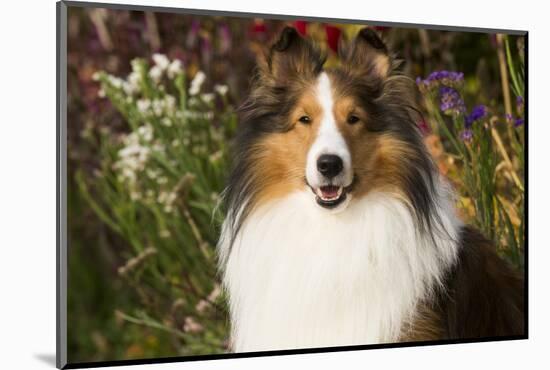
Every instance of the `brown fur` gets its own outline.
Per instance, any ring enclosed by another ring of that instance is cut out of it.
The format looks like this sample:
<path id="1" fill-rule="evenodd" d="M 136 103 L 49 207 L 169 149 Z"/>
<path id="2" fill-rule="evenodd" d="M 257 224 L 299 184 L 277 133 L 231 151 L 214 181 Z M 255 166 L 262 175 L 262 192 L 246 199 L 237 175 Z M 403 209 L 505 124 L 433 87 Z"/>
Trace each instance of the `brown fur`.
<path id="1" fill-rule="evenodd" d="M 445 284 L 445 289 L 441 289 L 436 300 L 421 305 L 418 310 L 418 314 L 404 329 L 401 341 L 422 341 L 446 339 L 469 339 L 504 336 L 525 336 L 524 317 L 524 285 L 522 276 L 497 255 L 494 246 L 478 232 L 469 226 L 462 229 L 461 248 L 457 265 L 448 274 Z"/>

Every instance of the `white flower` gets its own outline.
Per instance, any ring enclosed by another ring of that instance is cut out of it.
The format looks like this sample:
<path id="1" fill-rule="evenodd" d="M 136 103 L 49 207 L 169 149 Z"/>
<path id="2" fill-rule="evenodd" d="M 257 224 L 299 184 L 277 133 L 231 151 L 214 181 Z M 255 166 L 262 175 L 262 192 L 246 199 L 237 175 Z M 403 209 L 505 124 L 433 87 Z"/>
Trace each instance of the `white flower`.
<path id="1" fill-rule="evenodd" d="M 218 85 L 218 84 L 214 86 L 214 90 L 219 94 L 222 96 L 225 96 L 227 94 L 228 90 L 228 86 L 226 85 Z"/>
<path id="2" fill-rule="evenodd" d="M 176 99 L 174 96 L 167 94 L 164 99 L 164 104 L 165 108 L 168 113 L 173 113 L 176 103 Z"/>
<path id="3" fill-rule="evenodd" d="M 183 332 L 197 333 L 203 331 L 203 326 L 199 323 L 192 317 L 189 316 L 184 319 Z"/>
<path id="4" fill-rule="evenodd" d="M 98 90 L 98 97 L 103 98 L 106 96 L 105 90 L 101 88 L 101 89 Z"/>
<path id="5" fill-rule="evenodd" d="M 122 87 L 124 91 L 127 95 L 132 95 L 138 92 L 140 88 L 140 83 L 141 79 L 140 74 L 135 71 L 132 71 L 128 76 L 126 80 L 122 82 Z"/>
<path id="6" fill-rule="evenodd" d="M 136 200 L 140 200 L 141 198 L 141 194 L 139 192 L 135 191 L 131 191 L 130 194 L 130 196 L 131 200 L 136 201 Z"/>
<path id="7" fill-rule="evenodd" d="M 153 180 L 157 178 L 159 174 L 159 172 L 155 170 L 151 169 L 147 170 L 147 176 L 151 179 Z"/>
<path id="8" fill-rule="evenodd" d="M 201 299 L 195 307 L 196 311 L 200 313 L 204 313 L 210 306 L 210 304 L 207 300 Z"/>
<path id="9" fill-rule="evenodd" d="M 202 71 L 198 71 L 191 82 L 191 85 L 189 90 L 189 94 L 192 95 L 197 95 L 200 91 L 201 87 L 204 82 L 206 78 L 206 76 Z"/>
<path id="10" fill-rule="evenodd" d="M 150 148 L 140 145 L 138 135 L 135 133 L 131 133 L 125 137 L 123 141 L 125 145 L 123 148 L 118 151 L 118 159 L 113 166 L 114 169 L 119 171 L 117 178 L 122 182 L 128 182 L 130 185 L 135 183 L 137 179 L 137 173 L 142 171 L 144 169 L 150 153 Z M 130 197 L 137 199 L 135 194 Z"/>
<path id="11" fill-rule="evenodd" d="M 142 126 L 137 129 L 138 134 L 144 141 L 149 142 L 153 139 L 153 128 L 150 124 L 146 124 Z"/>
<path id="12" fill-rule="evenodd" d="M 96 72 L 93 73 L 92 78 L 93 81 L 99 81 L 101 76 L 101 73 L 96 71 Z"/>
<path id="13" fill-rule="evenodd" d="M 214 287 L 214 288 L 210 294 L 209 293 L 208 300 L 213 301 L 215 301 L 221 294 L 221 290 L 219 285 L 217 283 Z"/>
<path id="14" fill-rule="evenodd" d="M 169 118 L 165 117 L 161 120 L 161 124 L 167 127 L 171 127 L 172 126 L 172 122 Z"/>
<path id="15" fill-rule="evenodd" d="M 142 113 L 144 113 L 149 110 L 149 109 L 151 105 L 151 101 L 147 99 L 139 99 L 137 102 L 137 106 L 138 110 Z"/>
<path id="16" fill-rule="evenodd" d="M 153 151 L 160 153 L 164 153 L 165 149 L 165 146 L 162 144 L 158 142 L 156 142 L 152 147 Z"/>
<path id="17" fill-rule="evenodd" d="M 149 72 L 149 75 L 154 82 L 157 83 L 159 82 L 162 77 L 163 71 L 159 66 L 156 65 L 152 67 Z"/>
<path id="18" fill-rule="evenodd" d="M 136 88 L 140 86 L 139 85 L 141 80 L 141 76 L 138 71 L 133 71 L 128 75 L 127 79 L 128 83 L 129 83 L 135 86 Z"/>
<path id="19" fill-rule="evenodd" d="M 180 60 L 176 59 L 177 60 L 172 61 L 168 67 L 167 72 L 168 77 L 172 79 L 178 74 L 182 72 L 182 64 Z"/>
<path id="20" fill-rule="evenodd" d="M 156 116 L 161 116 L 163 112 L 163 108 L 164 104 L 163 101 L 159 100 L 160 99 L 155 99 L 154 101 L 153 99 L 152 105 L 153 111 Z"/>
<path id="21" fill-rule="evenodd" d="M 108 79 L 109 83 L 113 85 L 116 88 L 121 88 L 123 83 L 123 80 L 120 78 L 110 75 L 109 74 Z"/>
<path id="22" fill-rule="evenodd" d="M 210 93 L 206 93 L 201 95 L 202 100 L 206 103 L 209 104 L 213 101 L 215 97 L 214 94 Z"/>
<path id="23" fill-rule="evenodd" d="M 156 53 L 154 54 L 153 54 L 152 58 L 156 66 L 160 68 L 162 71 L 168 68 L 168 67 L 170 63 L 169 59 L 163 54 Z"/>
<path id="24" fill-rule="evenodd" d="M 220 150 L 215 152 L 209 156 L 209 160 L 211 163 L 215 163 L 219 161 L 223 156 L 223 152 Z"/>
<path id="25" fill-rule="evenodd" d="M 139 58 L 134 58 L 136 59 L 131 60 L 131 63 L 132 71 L 138 74 L 140 74 L 139 73 L 141 66 Z"/>

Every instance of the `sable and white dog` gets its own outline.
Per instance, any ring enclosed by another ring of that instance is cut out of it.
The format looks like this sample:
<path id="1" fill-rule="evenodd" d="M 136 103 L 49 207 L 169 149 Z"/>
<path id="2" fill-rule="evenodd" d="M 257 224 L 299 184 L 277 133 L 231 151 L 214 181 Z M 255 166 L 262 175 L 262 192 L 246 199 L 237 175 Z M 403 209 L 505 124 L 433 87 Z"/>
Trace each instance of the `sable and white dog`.
<path id="1" fill-rule="evenodd" d="M 218 247 L 224 286 L 228 290 L 232 327 L 231 342 L 233 351 L 254 351 L 511 335 L 524 334 L 523 281 L 494 252 L 494 247 L 476 231 L 462 223 L 455 214 L 451 191 L 435 169 L 416 126 L 415 83 L 396 72 L 396 66 L 385 45 L 372 30 L 364 28 L 343 54 L 341 68 L 323 69 L 324 58 L 317 48 L 287 27 L 259 65 L 259 72 L 241 112 L 240 130 L 235 143 L 234 165 L 225 195 L 227 213 Z"/>

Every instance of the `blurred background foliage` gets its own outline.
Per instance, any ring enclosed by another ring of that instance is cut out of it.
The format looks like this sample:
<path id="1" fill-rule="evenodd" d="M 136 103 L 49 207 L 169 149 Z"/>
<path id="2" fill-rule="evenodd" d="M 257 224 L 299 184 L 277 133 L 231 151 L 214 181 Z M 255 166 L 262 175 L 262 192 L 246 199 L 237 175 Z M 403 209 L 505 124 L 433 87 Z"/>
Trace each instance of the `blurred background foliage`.
<path id="1" fill-rule="evenodd" d="M 227 352 L 228 323 L 224 297 L 216 274 L 214 249 L 221 217 L 215 212 L 229 164 L 228 149 L 237 123 L 234 110 L 246 95 L 257 57 L 283 26 L 290 24 L 319 43 L 329 54 L 327 65 L 337 64 L 336 53 L 340 40 L 352 38 L 362 26 L 295 21 L 284 21 L 98 9 L 68 8 L 68 225 L 69 255 L 68 328 L 69 362 L 80 362 Z M 523 37 L 383 27 L 374 27 L 404 62 L 404 73 L 416 79 L 423 96 L 424 118 L 417 123 L 439 168 L 457 189 L 459 210 L 465 221 L 475 224 L 499 245 L 499 253 L 521 270 L 523 266 L 524 230 L 524 136 Z"/>

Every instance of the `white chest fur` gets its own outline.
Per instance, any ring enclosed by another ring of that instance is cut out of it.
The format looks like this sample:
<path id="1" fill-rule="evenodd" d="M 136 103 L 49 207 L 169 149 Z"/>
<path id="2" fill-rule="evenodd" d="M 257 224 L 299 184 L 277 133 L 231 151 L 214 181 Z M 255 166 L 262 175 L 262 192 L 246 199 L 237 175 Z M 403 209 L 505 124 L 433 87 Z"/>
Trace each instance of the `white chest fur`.
<path id="1" fill-rule="evenodd" d="M 430 291 L 439 281 L 444 271 L 456 258 L 456 235 L 459 225 L 447 198 L 442 196 L 439 211 L 449 235 L 436 237 L 436 244 L 418 237 L 413 219 L 405 206 L 398 199 L 386 194 L 373 194 L 352 203 L 341 213 L 333 214 L 317 206 L 309 192 L 298 192 L 259 208 L 248 217 L 230 252 L 227 246 L 227 235 L 223 235 L 219 246 L 222 260 L 226 261 L 224 276 L 224 284 L 229 293 L 231 314 L 233 350 L 237 352 L 392 342 L 398 339 L 403 324 L 414 317 L 416 304 L 421 300 L 429 298 Z"/>

